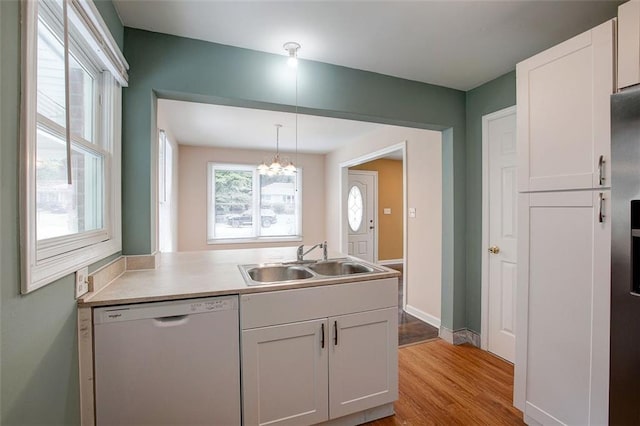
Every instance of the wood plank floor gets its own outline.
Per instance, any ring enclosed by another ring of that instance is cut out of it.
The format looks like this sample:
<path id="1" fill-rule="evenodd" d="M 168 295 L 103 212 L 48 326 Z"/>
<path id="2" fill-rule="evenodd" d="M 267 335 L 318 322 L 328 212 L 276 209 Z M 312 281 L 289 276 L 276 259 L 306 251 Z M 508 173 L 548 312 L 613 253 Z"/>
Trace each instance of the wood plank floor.
<path id="1" fill-rule="evenodd" d="M 399 349 L 399 399 L 395 404 L 395 416 L 385 418 L 368 424 L 372 426 L 407 425 L 524 425 L 521 412 L 512 406 L 513 382 L 513 366 L 499 358 L 470 345 L 454 346 L 442 340 L 436 340 Z"/>

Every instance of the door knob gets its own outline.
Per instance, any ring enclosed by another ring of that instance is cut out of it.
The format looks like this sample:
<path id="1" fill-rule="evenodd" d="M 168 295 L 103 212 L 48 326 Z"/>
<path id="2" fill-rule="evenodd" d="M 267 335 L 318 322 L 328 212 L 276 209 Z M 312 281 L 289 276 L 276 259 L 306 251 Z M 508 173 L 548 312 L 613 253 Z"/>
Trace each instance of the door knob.
<path id="1" fill-rule="evenodd" d="M 498 254 L 500 252 L 500 248 L 497 246 L 492 246 L 488 248 L 488 251 L 493 254 Z"/>

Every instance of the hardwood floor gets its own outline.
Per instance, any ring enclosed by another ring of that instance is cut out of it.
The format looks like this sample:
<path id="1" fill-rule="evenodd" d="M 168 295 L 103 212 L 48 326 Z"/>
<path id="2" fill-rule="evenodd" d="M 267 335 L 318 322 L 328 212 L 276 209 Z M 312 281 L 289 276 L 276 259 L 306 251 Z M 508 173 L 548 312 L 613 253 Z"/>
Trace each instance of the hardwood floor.
<path id="1" fill-rule="evenodd" d="M 395 404 L 395 415 L 368 424 L 372 426 L 407 425 L 524 425 L 521 412 L 512 406 L 513 382 L 513 366 L 489 353 L 467 344 L 455 346 L 439 339 L 428 342 L 405 347 L 399 349 L 399 399 Z"/>

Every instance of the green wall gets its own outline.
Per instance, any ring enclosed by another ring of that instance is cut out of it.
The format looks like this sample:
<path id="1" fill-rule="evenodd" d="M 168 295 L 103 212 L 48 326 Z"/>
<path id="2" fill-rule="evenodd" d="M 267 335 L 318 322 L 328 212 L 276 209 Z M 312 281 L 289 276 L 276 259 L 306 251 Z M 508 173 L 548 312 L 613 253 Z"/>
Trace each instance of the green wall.
<path id="1" fill-rule="evenodd" d="M 97 8 L 121 51 L 123 48 L 124 28 L 119 16 L 111 0 L 93 0 Z"/>
<path id="2" fill-rule="evenodd" d="M 0 236 L 0 359 L 1 363 L 0 372 L 0 425 L 56 424 L 66 425 L 79 424 L 79 400 L 76 327 L 76 304 L 74 298 L 74 280 L 70 275 L 26 296 L 20 296 L 18 221 L 18 180 L 20 52 L 19 4 L 17 0 L 0 0 Z M 94 269 L 114 256 L 89 268 Z"/>
<path id="3" fill-rule="evenodd" d="M 123 249 L 126 254 L 147 254 L 152 250 L 150 189 L 151 163 L 151 141 L 155 139 L 155 118 L 156 96 L 167 98 L 284 110 L 291 111 L 294 97 L 292 83 L 283 75 L 287 72 L 284 55 L 276 55 L 129 28 L 125 28 L 125 55 L 131 67 L 129 85 L 124 94 L 123 149 Z M 444 212 L 445 224 L 443 268 L 442 324 L 449 328 L 464 328 L 465 314 L 465 167 L 465 93 L 456 90 L 318 62 L 299 61 L 299 103 L 302 111 L 327 116 L 356 119 L 440 130 L 452 129 L 444 133 Z"/>
<path id="4" fill-rule="evenodd" d="M 481 328 L 481 294 L 482 218 L 482 116 L 516 104 L 516 72 L 512 71 L 466 93 L 466 145 L 467 213 L 466 217 L 467 241 L 466 266 L 467 275 L 466 286 L 466 327 L 479 333 Z"/>

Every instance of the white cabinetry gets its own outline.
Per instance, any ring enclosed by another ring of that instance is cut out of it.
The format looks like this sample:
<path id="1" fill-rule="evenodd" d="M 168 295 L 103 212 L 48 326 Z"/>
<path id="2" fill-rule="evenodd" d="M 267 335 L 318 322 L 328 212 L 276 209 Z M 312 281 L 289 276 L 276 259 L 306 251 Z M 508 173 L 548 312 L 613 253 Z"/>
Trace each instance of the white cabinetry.
<path id="1" fill-rule="evenodd" d="M 241 297 L 243 417 L 245 425 L 261 425 L 265 424 L 294 425 L 314 424 L 351 415 L 389 404 L 397 399 L 397 284 L 395 279 L 384 279 L 360 283 L 346 284 L 245 295 Z M 353 424 L 374 419 L 363 416 L 353 418 Z"/>
<path id="2" fill-rule="evenodd" d="M 618 86 L 620 89 L 640 83 L 640 0 L 632 0 L 619 6 L 618 13 Z"/>
<path id="3" fill-rule="evenodd" d="M 322 329 L 327 330 L 327 320 L 323 319 L 246 330 L 242 331 L 242 363 L 244 408 L 244 421 L 246 425 L 267 424 L 295 425 L 319 423 L 328 419 L 328 382 L 327 369 L 328 351 L 322 347 Z"/>
<path id="4" fill-rule="evenodd" d="M 614 89 L 614 20 L 608 22 L 520 63 L 517 67 L 519 202 L 518 278 L 516 316 L 516 356 L 514 397 L 515 405 L 523 411 L 526 423 L 598 425 L 608 423 L 608 399 L 611 230 L 609 214 L 610 161 L 610 96 Z"/>
<path id="5" fill-rule="evenodd" d="M 610 186 L 610 169 L 607 165 L 610 157 L 610 96 L 614 89 L 613 65 L 615 21 L 609 21 L 597 27 L 522 62 L 517 65 L 517 79 L 519 188 L 520 192 L 551 190 L 586 189 Z"/>
<path id="6" fill-rule="evenodd" d="M 609 192 L 573 191 L 520 194 L 520 219 L 526 227 L 519 240 L 519 253 L 518 324 L 526 324 L 517 330 L 516 365 L 516 391 L 522 399 L 518 407 L 524 411 L 525 417 L 543 424 L 606 424 L 608 420 L 608 386 L 610 239 L 611 226 L 607 215 L 609 203 Z"/>

